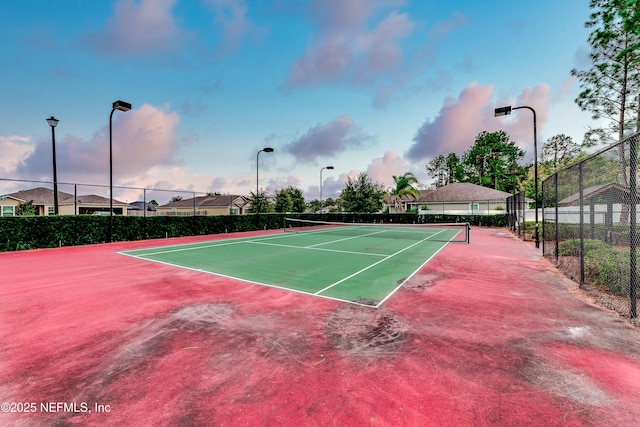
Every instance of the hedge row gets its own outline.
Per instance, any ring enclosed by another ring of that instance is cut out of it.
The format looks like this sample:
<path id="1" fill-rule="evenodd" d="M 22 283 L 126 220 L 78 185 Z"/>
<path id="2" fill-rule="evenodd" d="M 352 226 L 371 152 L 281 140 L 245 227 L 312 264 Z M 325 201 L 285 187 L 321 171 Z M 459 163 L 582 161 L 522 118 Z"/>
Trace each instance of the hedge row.
<path id="1" fill-rule="evenodd" d="M 468 222 L 472 225 L 495 226 L 507 226 L 506 215 L 475 216 L 453 215 L 418 215 L 414 213 L 400 214 L 277 214 L 270 214 L 180 217 L 174 216 L 134 217 L 130 216 L 113 216 L 113 241 L 130 241 L 174 237 L 201 235 L 282 228 L 285 217 L 292 217 L 325 221 L 369 223 L 401 223 Z M 110 218 L 105 216 L 78 215 L 80 216 L 52 216 L 0 217 L 0 251 L 9 251 L 100 243 L 109 241 L 109 228 Z"/>

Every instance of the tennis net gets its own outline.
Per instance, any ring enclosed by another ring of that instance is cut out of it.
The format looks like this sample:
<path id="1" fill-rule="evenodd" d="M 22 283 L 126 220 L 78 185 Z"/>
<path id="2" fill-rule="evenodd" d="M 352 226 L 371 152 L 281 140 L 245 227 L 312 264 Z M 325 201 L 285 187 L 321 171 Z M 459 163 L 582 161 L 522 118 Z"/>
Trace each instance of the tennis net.
<path id="1" fill-rule="evenodd" d="M 470 223 L 442 223 L 420 224 L 364 223 L 351 223 L 309 220 L 294 218 L 284 218 L 284 232 L 331 234 L 349 236 L 373 236 L 383 238 L 404 239 L 418 241 L 423 240 L 470 243 Z"/>

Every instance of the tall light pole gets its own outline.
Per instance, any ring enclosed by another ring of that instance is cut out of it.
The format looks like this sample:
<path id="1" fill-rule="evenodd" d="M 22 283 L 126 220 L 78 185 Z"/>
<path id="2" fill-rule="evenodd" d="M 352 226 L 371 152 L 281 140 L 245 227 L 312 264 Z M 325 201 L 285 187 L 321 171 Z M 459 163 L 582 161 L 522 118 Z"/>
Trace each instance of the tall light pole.
<path id="1" fill-rule="evenodd" d="M 112 149 L 112 127 L 113 115 L 116 110 L 124 112 L 131 110 L 131 104 L 120 100 L 113 102 L 110 116 L 109 131 L 109 166 L 110 182 L 109 186 L 110 190 L 110 210 L 109 214 L 110 218 L 109 225 L 109 241 L 113 243 L 113 172 Z"/>
<path id="2" fill-rule="evenodd" d="M 257 153 L 256 158 L 256 197 L 258 196 L 259 186 L 259 156 L 261 152 L 264 152 L 269 153 L 274 151 L 274 149 L 270 147 L 265 147 Z"/>
<path id="3" fill-rule="evenodd" d="M 59 121 L 52 116 L 46 120 L 51 127 L 52 133 L 52 145 L 53 167 L 53 181 L 54 203 L 54 214 L 59 215 L 58 193 L 57 184 L 57 173 L 56 162 L 55 139 L 55 128 Z"/>
<path id="4" fill-rule="evenodd" d="M 323 182 L 322 177 L 322 173 L 324 169 L 331 170 L 335 169 L 334 168 L 333 166 L 327 166 L 320 169 L 320 195 L 321 211 L 322 213 L 322 201 L 323 199 L 322 194 Z"/>
<path id="5" fill-rule="evenodd" d="M 526 106 L 521 106 L 517 107 L 505 106 L 507 107 L 495 108 L 495 117 L 509 115 L 513 109 L 529 109 L 533 114 L 533 126 L 534 148 L 534 195 L 535 199 L 534 203 L 535 209 L 535 247 L 540 248 L 539 229 L 538 206 L 538 171 L 537 158 L 538 154 L 537 149 L 536 111 L 532 107 Z"/>

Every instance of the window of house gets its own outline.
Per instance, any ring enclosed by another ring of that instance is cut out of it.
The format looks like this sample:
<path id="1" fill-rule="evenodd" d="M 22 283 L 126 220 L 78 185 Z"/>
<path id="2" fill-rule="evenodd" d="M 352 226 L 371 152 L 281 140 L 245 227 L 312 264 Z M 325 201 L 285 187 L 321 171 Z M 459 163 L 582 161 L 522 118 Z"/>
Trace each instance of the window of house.
<path id="1" fill-rule="evenodd" d="M 230 208 L 230 214 L 233 215 L 237 215 L 238 213 L 238 209 L 234 207 Z"/>
<path id="2" fill-rule="evenodd" d="M 8 216 L 14 216 L 14 206 L 8 205 L 10 206 L 2 206 L 2 215 L 3 217 Z"/>
<path id="3" fill-rule="evenodd" d="M 470 203 L 470 209 L 472 212 L 480 210 L 479 209 L 479 204 L 477 203 L 472 203 L 474 202 Z"/>
<path id="4" fill-rule="evenodd" d="M 49 206 L 48 209 L 48 215 L 53 215 L 55 214 L 55 210 L 53 206 Z"/>

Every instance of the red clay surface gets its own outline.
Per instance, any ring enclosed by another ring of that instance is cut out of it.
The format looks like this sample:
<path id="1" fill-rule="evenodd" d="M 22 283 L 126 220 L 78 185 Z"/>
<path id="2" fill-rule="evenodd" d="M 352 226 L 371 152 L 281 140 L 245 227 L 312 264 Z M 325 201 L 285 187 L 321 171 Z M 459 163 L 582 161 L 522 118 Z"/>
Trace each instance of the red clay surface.
<path id="1" fill-rule="evenodd" d="M 109 244 L 0 254 L 0 397 L 2 426 L 66 425 L 191 426 L 481 426 L 485 425 L 586 426 L 640 425 L 640 333 L 616 315 L 591 305 L 531 244 L 516 240 L 506 230 L 473 228 L 470 244 L 450 244 L 378 310 L 267 288 L 118 255 L 116 251 L 164 244 L 216 238 L 220 236 Z"/>

